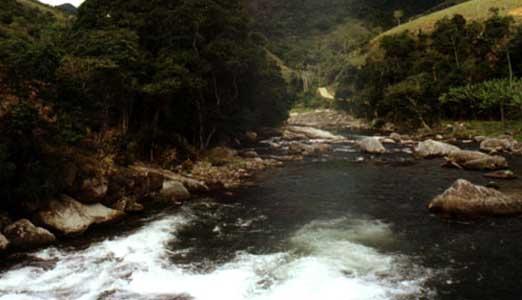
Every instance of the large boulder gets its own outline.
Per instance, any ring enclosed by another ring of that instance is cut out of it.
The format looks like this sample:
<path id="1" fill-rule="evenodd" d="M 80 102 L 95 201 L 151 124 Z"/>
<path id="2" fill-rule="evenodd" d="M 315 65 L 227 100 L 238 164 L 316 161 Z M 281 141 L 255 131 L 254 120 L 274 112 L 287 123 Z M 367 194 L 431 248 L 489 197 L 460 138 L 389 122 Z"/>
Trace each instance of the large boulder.
<path id="1" fill-rule="evenodd" d="M 485 138 L 480 144 L 480 149 L 483 151 L 491 153 L 504 152 L 509 152 L 513 151 L 516 146 L 517 142 L 515 141 L 511 138 Z"/>
<path id="2" fill-rule="evenodd" d="M 170 200 L 174 201 L 185 200 L 191 197 L 190 193 L 181 182 L 171 180 L 164 182 L 162 190 L 160 191 L 160 195 L 161 199 L 166 200 Z"/>
<path id="3" fill-rule="evenodd" d="M 8 247 L 10 243 L 5 236 L 0 233 L 0 252 L 5 251 Z"/>
<path id="4" fill-rule="evenodd" d="M 419 142 L 415 150 L 416 155 L 424 158 L 435 157 L 440 157 L 445 156 L 453 152 L 460 151 L 460 149 L 456 146 L 442 142 L 429 139 L 423 142 Z"/>
<path id="5" fill-rule="evenodd" d="M 460 150 L 461 151 L 452 152 L 447 156 L 447 160 L 449 164 L 457 166 L 465 169 L 474 170 L 496 170 L 501 169 L 509 167 L 507 161 L 504 157 L 498 156 L 492 156 L 478 151 L 474 151 Z"/>
<path id="6" fill-rule="evenodd" d="M 381 154 L 386 152 L 385 148 L 381 142 L 378 137 L 367 137 L 358 142 L 357 144 L 362 151 L 368 153 L 377 154 Z"/>
<path id="7" fill-rule="evenodd" d="M 8 226 L 4 229 L 4 235 L 10 242 L 13 247 L 24 249 L 29 249 L 44 246 L 49 244 L 55 241 L 56 239 L 54 235 L 46 229 L 39 227 L 37 227 L 28 220 L 26 219 L 21 219 L 12 224 Z"/>
<path id="8" fill-rule="evenodd" d="M 472 216 L 487 215 L 512 215 L 522 213 L 522 199 L 512 197 L 504 194 L 494 189 L 481 186 L 475 185 L 463 179 L 459 179 L 447 190 L 443 193 L 435 198 L 429 203 L 428 207 L 430 211 L 437 213 Z"/>
<path id="9" fill-rule="evenodd" d="M 121 211 L 112 209 L 100 204 L 85 205 L 65 195 L 58 200 L 51 200 L 47 208 L 37 213 L 37 219 L 47 227 L 63 235 L 75 235 L 80 234 L 87 230 L 91 225 L 109 223 L 120 220 L 125 214 Z"/>

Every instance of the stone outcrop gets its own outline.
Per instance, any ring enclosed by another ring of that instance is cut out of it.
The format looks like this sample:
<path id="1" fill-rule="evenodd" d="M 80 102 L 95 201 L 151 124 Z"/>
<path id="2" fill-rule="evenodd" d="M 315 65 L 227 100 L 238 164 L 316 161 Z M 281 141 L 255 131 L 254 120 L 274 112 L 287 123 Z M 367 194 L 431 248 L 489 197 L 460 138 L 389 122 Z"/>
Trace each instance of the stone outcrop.
<path id="1" fill-rule="evenodd" d="M 436 157 L 440 157 L 448 155 L 453 152 L 460 151 L 460 149 L 456 146 L 442 142 L 429 139 L 423 142 L 419 142 L 415 150 L 415 154 L 421 157 L 425 158 Z"/>
<path id="2" fill-rule="evenodd" d="M 447 160 L 449 164 L 460 168 L 472 170 L 496 170 L 501 169 L 509 167 L 507 161 L 504 157 L 498 156 L 493 156 L 477 151 L 471 151 L 461 150 L 459 151 L 452 152 L 447 156 Z"/>
<path id="3" fill-rule="evenodd" d="M 436 213 L 440 213 L 456 215 L 476 216 L 485 215 L 512 215 L 522 213 L 522 199 L 520 199 L 506 195 L 494 189 L 481 186 L 475 185 L 463 179 L 459 179 L 446 191 L 432 200 L 428 206 L 429 210 Z"/>
<path id="4" fill-rule="evenodd" d="M 380 138 L 374 137 L 367 137 L 357 142 L 357 144 L 362 151 L 368 153 L 377 154 L 381 154 L 386 152 L 385 148 L 379 139 Z"/>
<path id="5" fill-rule="evenodd" d="M 14 248 L 27 249 L 35 248 L 47 245 L 55 241 L 56 239 L 54 235 L 46 229 L 39 227 L 37 227 L 27 219 L 21 219 L 8 226 L 4 230 L 4 234 Z"/>
<path id="6" fill-rule="evenodd" d="M 95 204 L 87 205 L 79 202 L 70 197 L 64 195 L 58 200 L 51 200 L 47 208 L 38 212 L 37 217 L 38 221 L 54 231 L 64 235 L 75 235 L 80 234 L 87 230 L 91 225 L 109 223 L 120 220 L 125 214 L 121 211 L 112 209 L 100 204 Z"/>

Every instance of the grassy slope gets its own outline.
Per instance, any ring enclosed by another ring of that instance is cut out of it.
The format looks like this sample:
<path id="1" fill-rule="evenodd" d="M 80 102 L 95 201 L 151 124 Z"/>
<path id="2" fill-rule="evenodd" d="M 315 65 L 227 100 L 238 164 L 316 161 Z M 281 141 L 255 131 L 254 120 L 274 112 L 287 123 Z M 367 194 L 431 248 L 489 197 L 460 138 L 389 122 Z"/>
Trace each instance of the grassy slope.
<path id="1" fill-rule="evenodd" d="M 499 8 L 502 15 L 512 15 L 518 23 L 522 23 L 522 0 L 472 0 L 416 19 L 409 22 L 393 28 L 379 35 L 374 41 L 378 41 L 382 36 L 400 33 L 407 30 L 413 32 L 420 30 L 427 32 L 433 30 L 435 23 L 439 20 L 445 17 L 451 17 L 456 14 L 462 14 L 466 19 L 473 20 L 482 20 L 487 18 L 490 15 L 489 8 Z"/>

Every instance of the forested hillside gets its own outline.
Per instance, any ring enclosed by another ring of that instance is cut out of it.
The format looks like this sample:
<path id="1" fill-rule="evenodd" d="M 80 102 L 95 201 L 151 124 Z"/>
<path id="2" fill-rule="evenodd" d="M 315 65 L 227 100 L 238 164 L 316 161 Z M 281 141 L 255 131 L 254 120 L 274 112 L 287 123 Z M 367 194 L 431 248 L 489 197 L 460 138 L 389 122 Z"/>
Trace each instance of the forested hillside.
<path id="1" fill-rule="evenodd" d="M 522 30 L 514 13 L 522 6 L 522 1 L 508 1 L 500 3 L 500 8 L 495 6 L 496 2 L 474 0 L 422 18 L 393 30 L 382 36 L 374 45 L 363 67 L 359 68 L 351 68 L 350 72 L 346 72 L 340 81 L 337 96 L 345 101 L 340 101 L 341 105 L 355 114 L 369 119 L 394 122 L 410 128 L 416 128 L 420 125 L 426 128 L 439 123 L 444 120 L 498 120 L 503 122 L 520 120 L 522 116 L 521 105 L 522 86 L 519 79 L 522 74 L 522 62 L 520 54 L 522 42 Z M 398 29 L 410 27 L 411 31 L 402 31 Z M 431 22 L 435 25 L 420 26 Z"/>
<path id="2" fill-rule="evenodd" d="M 165 1 L 126 0 L 112 1 L 86 0 L 75 19 L 58 10 L 30 1 L 3 0 L 0 5 L 0 83 L 1 87 L 0 126 L 0 196 L 3 200 L 0 205 L 9 206 L 21 200 L 31 202 L 59 192 L 63 185 L 63 165 L 79 154 L 100 153 L 124 165 L 136 159 L 156 160 L 165 152 L 176 148 L 177 155 L 169 159 L 182 161 L 213 145 L 217 145 L 254 128 L 277 125 L 285 119 L 292 100 L 278 67 L 270 60 L 253 32 L 242 1 L 201 0 L 195 1 Z"/>
<path id="3" fill-rule="evenodd" d="M 446 1 L 438 0 L 423 1 L 347 0 L 336 0 L 320 1 L 316 0 L 294 1 L 257 0 L 250 3 L 249 10 L 255 21 L 255 28 L 266 37 L 267 48 L 276 55 L 286 64 L 298 72 L 292 83 L 295 89 L 303 91 L 300 98 L 305 101 L 314 95 L 316 87 L 334 83 L 342 73 L 346 65 L 361 65 L 364 61 L 364 48 L 367 42 L 384 30 L 404 21 Z"/>

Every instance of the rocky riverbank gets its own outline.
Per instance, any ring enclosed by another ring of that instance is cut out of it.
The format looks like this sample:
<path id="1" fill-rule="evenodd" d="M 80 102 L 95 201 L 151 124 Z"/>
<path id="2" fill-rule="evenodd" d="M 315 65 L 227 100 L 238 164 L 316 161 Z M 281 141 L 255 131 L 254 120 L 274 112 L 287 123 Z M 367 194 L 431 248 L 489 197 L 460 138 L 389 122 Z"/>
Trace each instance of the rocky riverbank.
<path id="1" fill-rule="evenodd" d="M 320 115 L 327 114 L 326 121 L 321 123 L 316 113 L 301 117 L 293 116 L 285 127 L 278 129 L 265 129 L 258 133 L 250 132 L 245 134 L 249 147 L 230 148 L 218 147 L 202 153 L 197 161 L 187 161 L 171 169 L 165 169 L 151 163 L 137 162 L 122 166 L 102 157 L 80 156 L 68 166 L 63 194 L 36 203 L 21 201 L 14 212 L 0 212 L 0 251 L 5 253 L 42 247 L 63 239 L 79 236 L 94 227 L 110 224 L 124 220 L 128 215 L 138 214 L 155 205 L 177 206 L 195 196 L 220 190 L 234 189 L 251 182 L 252 175 L 264 169 L 280 166 L 289 161 L 301 160 L 308 156 L 317 157 L 330 154 L 337 145 L 347 145 L 359 150 L 363 156 L 357 157 L 356 162 L 377 161 L 383 157 L 400 153 L 410 156 L 411 160 L 436 158 L 445 158 L 442 166 L 466 170 L 483 171 L 485 177 L 495 180 L 516 179 L 516 174 L 510 170 L 506 156 L 522 155 L 522 144 L 509 136 L 487 137 L 480 136 L 456 139 L 453 132 L 419 132 L 408 135 L 396 133 L 372 136 L 356 140 L 317 128 L 330 126 L 337 121 L 341 122 L 340 127 L 359 130 L 369 128 L 360 121 L 332 111 L 320 111 Z M 520 205 L 521 195 L 512 193 L 507 196 L 498 191 L 493 192 L 459 180 L 448 192 L 434 200 L 429 206 L 432 211 L 453 214 L 483 215 L 488 214 L 517 214 L 522 212 Z M 315 124 L 319 127 L 304 126 L 299 124 Z M 477 150 L 469 150 L 472 143 Z M 476 195 L 483 195 L 484 200 Z"/>
<path id="2" fill-rule="evenodd" d="M 252 147 L 236 149 L 225 147 L 218 147 L 202 153 L 198 161 L 187 161 L 169 170 L 153 164 L 144 162 L 137 162 L 124 166 L 115 164 L 113 160 L 92 156 L 78 156 L 68 167 L 66 177 L 67 186 L 62 194 L 37 203 L 21 201 L 14 212 L 0 212 L 0 252 L 7 253 L 28 250 L 46 246 L 60 240 L 78 237 L 94 227 L 103 226 L 124 220 L 127 216 L 141 213 L 150 207 L 159 205 L 167 207 L 180 205 L 192 197 L 221 190 L 231 190 L 250 183 L 250 179 L 255 173 L 265 169 L 280 166 L 285 162 L 303 159 L 306 156 L 315 156 L 323 154 L 331 150 L 330 144 L 345 141 L 346 139 L 326 131 L 309 127 L 287 126 L 280 129 L 264 130 L 263 135 L 269 139 L 261 141 L 257 133 L 250 132 L 246 134 Z M 256 147 L 264 148 L 266 153 L 260 154 L 256 151 Z"/>

